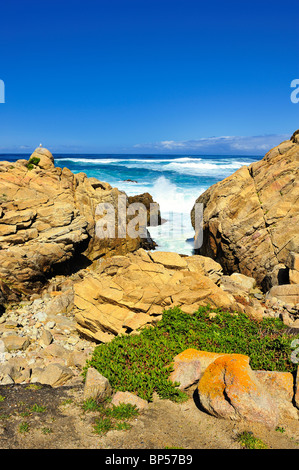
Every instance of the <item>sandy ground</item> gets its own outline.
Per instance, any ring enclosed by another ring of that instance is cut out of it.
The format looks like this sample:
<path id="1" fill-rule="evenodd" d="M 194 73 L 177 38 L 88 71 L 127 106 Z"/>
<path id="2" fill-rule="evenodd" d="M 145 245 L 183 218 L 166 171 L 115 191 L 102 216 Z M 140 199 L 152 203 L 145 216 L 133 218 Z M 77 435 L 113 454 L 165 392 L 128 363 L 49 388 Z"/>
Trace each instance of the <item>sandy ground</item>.
<path id="1" fill-rule="evenodd" d="M 124 431 L 110 431 L 104 435 L 94 433 L 94 425 L 98 412 L 84 412 L 82 408 L 83 386 L 65 386 L 54 389 L 48 386 L 41 386 L 37 390 L 26 385 L 0 386 L 0 396 L 4 397 L 0 403 L 0 449 L 175 449 L 242 449 L 236 438 L 238 434 L 244 430 L 253 432 L 254 436 L 259 438 L 271 449 L 299 449 L 299 421 L 291 420 L 279 424 L 285 431 L 270 430 L 263 426 L 246 422 L 235 422 L 218 419 L 201 411 L 198 406 L 194 390 L 189 390 L 190 399 L 182 404 L 177 404 L 167 400 L 155 399 L 144 412 L 130 421 L 131 429 Z M 33 412 L 32 408 L 35 404 L 45 407 L 44 412 Z M 25 422 L 28 426 L 27 432 L 20 432 L 20 428 Z"/>

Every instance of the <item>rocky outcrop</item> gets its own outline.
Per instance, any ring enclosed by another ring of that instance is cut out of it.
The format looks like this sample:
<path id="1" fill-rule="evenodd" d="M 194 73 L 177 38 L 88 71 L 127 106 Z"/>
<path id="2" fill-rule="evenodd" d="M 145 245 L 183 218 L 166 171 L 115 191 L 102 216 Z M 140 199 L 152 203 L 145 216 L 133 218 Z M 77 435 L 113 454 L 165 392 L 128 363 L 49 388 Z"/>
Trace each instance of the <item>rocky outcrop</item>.
<path id="1" fill-rule="evenodd" d="M 257 379 L 249 364 L 249 357 L 237 354 L 231 354 L 222 356 L 218 358 L 208 366 L 201 378 L 198 385 L 198 391 L 200 402 L 204 409 L 211 414 L 217 417 L 235 420 L 246 419 L 250 421 L 255 421 L 260 422 L 270 427 L 275 427 L 278 422 L 279 416 L 274 402 Z"/>
<path id="2" fill-rule="evenodd" d="M 96 226 L 102 215 L 95 214 L 99 203 L 110 203 L 115 209 L 116 231 L 118 218 L 118 201 L 120 195 L 125 196 L 119 190 L 99 181 L 95 178 L 89 178 L 83 173 L 74 174 L 67 168 L 55 168 L 53 155 L 47 149 L 37 148 L 28 161 L 19 159 L 16 163 L 0 162 L 0 304 L 9 299 L 17 299 L 38 290 L 52 274 L 70 268 L 72 262 L 75 269 L 82 267 L 103 256 L 122 255 L 143 246 L 153 248 L 153 243 L 149 236 L 145 238 L 124 236 L 113 238 L 100 238 L 96 236 Z"/>
<path id="3" fill-rule="evenodd" d="M 270 317 L 282 318 L 288 326 L 296 328 L 299 315 L 299 305 L 290 305 L 282 300 L 263 294 L 256 284 L 254 279 L 241 274 L 223 275 L 221 266 L 210 258 L 199 255 L 185 256 L 170 252 L 148 251 L 140 249 L 125 256 L 114 256 L 105 260 L 100 260 L 90 269 L 85 270 L 74 284 L 74 313 L 76 317 L 78 331 L 85 337 L 97 342 L 109 342 L 114 336 L 135 331 L 146 325 L 155 323 L 161 316 L 164 310 L 178 305 L 184 312 L 192 314 L 201 306 L 217 307 L 231 311 L 243 312 L 255 319 Z"/>
<path id="4" fill-rule="evenodd" d="M 75 313 L 78 331 L 84 336 L 100 342 L 108 342 L 116 335 L 123 333 L 134 331 L 161 318 L 164 309 L 176 306 L 180 306 L 184 312 L 191 313 L 197 310 L 199 306 L 221 307 L 228 310 L 238 309 L 238 305 L 233 296 L 219 288 L 212 279 L 208 277 L 209 272 L 204 270 L 204 264 L 201 256 L 184 257 L 175 253 L 147 252 L 140 248 L 137 252 L 128 254 L 124 256 L 115 256 L 101 262 L 96 268 L 85 275 L 83 280 L 74 284 L 74 297 Z M 211 277 L 216 276 L 213 270 Z M 212 261 L 214 270 L 216 263 Z"/>
<path id="5" fill-rule="evenodd" d="M 284 142 L 267 153 L 263 159 L 248 166 L 244 166 L 222 181 L 212 186 L 199 197 L 196 202 L 204 204 L 203 237 L 203 244 L 200 250 L 200 254 L 211 257 L 221 264 L 226 274 L 238 272 L 254 278 L 267 291 L 272 285 L 288 283 L 288 270 L 286 263 L 290 252 L 299 252 L 299 207 L 298 203 L 299 193 L 298 175 L 299 155 L 299 134 L 295 133 L 290 140 Z M 192 223 L 195 228 L 195 209 L 193 208 L 191 215 Z"/>
<path id="6" fill-rule="evenodd" d="M 171 365 L 173 370 L 169 378 L 180 390 L 184 390 L 197 383 L 198 399 L 202 408 L 210 414 L 216 417 L 233 420 L 244 420 L 262 423 L 269 427 L 275 427 L 280 420 L 289 419 L 298 419 L 299 415 L 296 402 L 296 388 L 294 389 L 294 378 L 291 373 L 274 371 L 252 370 L 249 364 L 250 357 L 240 354 L 214 353 L 192 349 L 188 349 L 175 356 Z"/>
<path id="7" fill-rule="evenodd" d="M 80 334 L 97 342 L 109 342 L 115 335 L 136 331 L 145 325 L 155 323 L 161 316 L 164 310 L 176 306 L 181 307 L 184 312 L 192 314 L 201 306 L 217 307 L 231 311 L 243 312 L 256 319 L 288 316 L 288 325 L 296 327 L 295 320 L 299 314 L 297 306 L 285 306 L 284 302 L 267 298 L 255 284 L 255 280 L 240 274 L 224 275 L 220 265 L 210 258 L 199 255 L 185 256 L 176 253 L 155 251 L 150 252 L 140 249 L 125 256 L 116 256 L 94 263 L 92 270 L 88 268 L 74 284 L 74 311 L 77 321 L 77 327 Z"/>

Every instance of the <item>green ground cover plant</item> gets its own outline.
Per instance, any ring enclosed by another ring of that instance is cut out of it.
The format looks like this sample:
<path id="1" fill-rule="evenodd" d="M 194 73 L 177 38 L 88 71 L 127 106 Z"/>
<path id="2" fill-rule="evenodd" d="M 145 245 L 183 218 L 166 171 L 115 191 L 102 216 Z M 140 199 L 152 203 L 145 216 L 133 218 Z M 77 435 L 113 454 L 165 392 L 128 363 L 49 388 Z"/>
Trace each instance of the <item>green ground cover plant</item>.
<path id="1" fill-rule="evenodd" d="M 29 430 L 30 428 L 28 423 L 26 422 L 22 422 L 19 426 L 19 431 L 20 433 L 24 433 L 29 432 Z"/>
<path id="2" fill-rule="evenodd" d="M 43 406 L 37 404 L 34 404 L 31 409 L 32 412 L 41 413 L 46 412 L 46 408 L 47 407 Z"/>
<path id="3" fill-rule="evenodd" d="M 96 347 L 91 358 L 87 363 L 84 372 L 91 366 L 95 368 L 108 379 L 114 390 L 132 392 L 151 402 L 154 391 L 162 398 L 167 398 L 178 402 L 187 399 L 186 393 L 180 391 L 169 379 L 169 375 L 172 369 L 171 364 L 173 357 L 188 348 L 220 353 L 236 353 L 249 355 L 251 368 L 257 370 L 282 371 L 295 372 L 297 366 L 290 361 L 292 351 L 291 346 L 292 340 L 298 336 L 287 335 L 287 328 L 280 319 L 268 318 L 260 320 L 255 320 L 242 313 L 236 314 L 206 307 L 201 307 L 192 315 L 186 314 L 176 307 L 164 312 L 162 319 L 154 326 L 142 329 L 139 334 L 123 335 L 117 337 L 109 343 L 100 345 Z M 211 311 L 215 315 L 212 319 L 210 315 Z"/>

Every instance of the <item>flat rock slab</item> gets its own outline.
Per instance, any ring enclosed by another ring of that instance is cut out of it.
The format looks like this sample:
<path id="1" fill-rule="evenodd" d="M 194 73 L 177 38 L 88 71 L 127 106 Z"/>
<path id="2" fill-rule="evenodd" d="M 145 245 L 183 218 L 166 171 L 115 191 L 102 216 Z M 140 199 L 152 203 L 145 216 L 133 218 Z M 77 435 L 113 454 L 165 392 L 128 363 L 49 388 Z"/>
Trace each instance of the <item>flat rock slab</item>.
<path id="1" fill-rule="evenodd" d="M 14 351 L 21 350 L 25 350 L 29 346 L 30 342 L 28 338 L 15 335 L 10 335 L 3 338 L 1 339 L 4 343 L 5 347 L 9 352 Z"/>
<path id="2" fill-rule="evenodd" d="M 162 252 L 148 253 L 142 249 L 138 249 L 134 254 L 130 253 L 126 256 L 114 256 L 105 260 L 93 271 L 88 274 L 81 282 L 77 282 L 74 287 L 74 310 L 78 331 L 83 335 L 96 341 L 109 342 L 117 335 L 137 330 L 145 325 L 154 323 L 162 314 L 165 309 L 176 306 L 180 306 L 184 312 L 192 314 L 201 306 L 219 307 L 228 310 L 237 310 L 237 303 L 232 295 L 225 292 L 217 286 L 210 276 L 214 278 L 216 270 L 210 271 L 210 264 L 205 265 L 200 257 L 194 256 L 185 258 L 175 253 L 166 253 Z"/>
<path id="3" fill-rule="evenodd" d="M 280 285 L 274 286 L 270 289 L 269 294 L 270 297 L 274 297 L 284 302 L 295 305 L 299 303 L 299 284 L 287 284 L 285 285 Z"/>

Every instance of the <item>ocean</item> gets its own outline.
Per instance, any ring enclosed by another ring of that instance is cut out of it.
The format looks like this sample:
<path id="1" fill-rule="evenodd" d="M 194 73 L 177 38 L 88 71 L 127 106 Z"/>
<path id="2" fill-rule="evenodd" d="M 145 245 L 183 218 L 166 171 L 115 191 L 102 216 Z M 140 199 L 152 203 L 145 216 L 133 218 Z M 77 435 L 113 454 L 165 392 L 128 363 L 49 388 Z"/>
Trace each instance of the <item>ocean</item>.
<path id="1" fill-rule="evenodd" d="M 194 231 L 191 224 L 190 215 L 191 210 L 196 200 L 207 188 L 230 175 L 243 165 L 247 165 L 262 158 L 261 156 L 227 156 L 211 155 L 207 156 L 169 155 L 107 155 L 62 154 L 54 156 L 56 166 L 69 168 L 73 173 L 85 172 L 89 177 L 95 177 L 110 184 L 131 196 L 148 192 L 153 196 L 154 201 L 159 203 L 162 217 L 166 222 L 156 227 L 149 227 L 150 235 L 158 245 L 156 249 L 160 251 L 169 251 L 189 255 L 193 253 L 194 247 L 193 241 Z M 29 158 L 29 155 L 13 155 L 0 155 L 0 159 L 12 161 L 22 158 Z"/>

